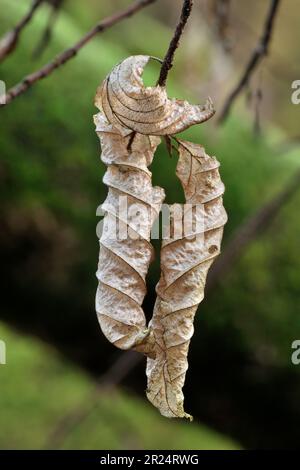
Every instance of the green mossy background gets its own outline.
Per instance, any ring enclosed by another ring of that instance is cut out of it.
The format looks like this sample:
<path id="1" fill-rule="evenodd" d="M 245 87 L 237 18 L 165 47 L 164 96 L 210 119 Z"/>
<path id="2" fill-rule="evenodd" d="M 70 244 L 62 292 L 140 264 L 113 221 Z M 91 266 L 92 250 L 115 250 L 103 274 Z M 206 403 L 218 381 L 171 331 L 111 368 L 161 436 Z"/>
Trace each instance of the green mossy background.
<path id="1" fill-rule="evenodd" d="M 0 323 L 0 333 L 7 343 L 7 364 L 1 368 L 1 416 L 0 443 L 1 449 L 23 449 L 52 448 L 53 438 L 53 430 L 66 414 L 71 415 L 88 406 L 95 394 L 94 390 L 96 385 L 88 376 L 58 355 L 54 349 L 46 346 L 33 338 L 21 336 Z M 239 449 L 237 444 L 202 425 L 163 420 L 157 414 L 153 408 L 142 399 L 134 397 L 127 391 L 102 390 L 93 409 L 86 414 L 80 425 L 69 431 L 63 440 L 55 436 L 55 442 L 61 449 L 165 449 Z"/>

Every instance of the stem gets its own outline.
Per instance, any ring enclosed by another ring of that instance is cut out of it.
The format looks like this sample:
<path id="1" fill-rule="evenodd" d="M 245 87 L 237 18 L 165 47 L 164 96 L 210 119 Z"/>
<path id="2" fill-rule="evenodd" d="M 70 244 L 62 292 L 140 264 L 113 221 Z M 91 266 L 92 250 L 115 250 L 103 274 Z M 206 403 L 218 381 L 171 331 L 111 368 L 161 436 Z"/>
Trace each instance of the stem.
<path id="1" fill-rule="evenodd" d="M 168 74 L 170 70 L 173 66 L 173 62 L 175 53 L 179 45 L 181 37 L 192 10 L 193 4 L 193 0 L 184 0 L 180 18 L 175 30 L 173 37 L 170 42 L 169 47 L 165 56 L 161 67 L 160 74 L 157 84 L 163 88 L 166 84 Z"/>
<path id="2" fill-rule="evenodd" d="M 251 55 L 249 61 L 241 78 L 238 83 L 231 92 L 226 100 L 222 111 L 218 120 L 219 124 L 223 123 L 229 115 L 231 108 L 235 100 L 249 82 L 250 78 L 264 56 L 268 54 L 269 47 L 273 31 L 275 18 L 278 11 L 280 0 L 271 0 L 270 7 L 267 14 L 263 29 L 263 33 Z"/>

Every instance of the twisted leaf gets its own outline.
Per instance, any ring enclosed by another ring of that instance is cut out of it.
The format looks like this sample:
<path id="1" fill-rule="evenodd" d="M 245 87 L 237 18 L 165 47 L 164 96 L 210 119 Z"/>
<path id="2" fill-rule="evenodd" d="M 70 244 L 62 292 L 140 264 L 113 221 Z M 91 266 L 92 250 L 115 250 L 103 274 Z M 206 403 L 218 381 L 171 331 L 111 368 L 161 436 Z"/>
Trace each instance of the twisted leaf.
<path id="1" fill-rule="evenodd" d="M 212 103 L 209 98 L 205 105 L 192 105 L 185 101 L 168 98 L 165 87 L 145 87 L 142 78 L 144 68 L 150 59 L 151 56 L 139 55 L 127 58 L 115 67 L 113 69 L 97 92 L 95 105 L 102 109 L 109 122 L 119 128 L 121 133 L 125 133 L 129 130 L 146 135 L 172 135 L 183 131 L 191 126 L 206 121 L 215 113 Z"/>
<path id="2" fill-rule="evenodd" d="M 191 217 L 193 230 L 179 237 L 175 237 L 173 232 L 163 243 L 161 253 L 161 277 L 157 287 L 157 298 L 151 323 L 155 341 L 155 358 L 148 358 L 147 365 L 148 388 L 147 393 L 148 398 L 160 411 L 162 415 L 169 417 L 191 417 L 184 410 L 183 404 L 184 398 L 182 390 L 188 365 L 187 358 L 190 340 L 194 332 L 193 323 L 195 314 L 198 306 L 204 296 L 204 289 L 208 270 L 219 252 L 223 231 L 223 227 L 227 220 L 227 216 L 223 205 L 222 198 L 224 187 L 219 174 L 219 163 L 215 158 L 207 155 L 202 146 L 179 140 L 179 159 L 177 167 L 177 175 L 183 186 L 189 211 L 199 208 L 203 218 L 199 233 L 196 229 L 199 224 L 196 219 L 200 214 L 192 213 Z M 173 229 L 177 222 L 173 220 Z M 170 206 L 171 214 L 174 207 Z"/>
<path id="3" fill-rule="evenodd" d="M 134 56 L 126 59 L 114 68 L 97 91 L 95 104 L 101 110 L 95 117 L 96 129 L 101 141 L 103 162 L 108 166 L 104 181 L 109 188 L 108 196 L 102 207 L 105 211 L 104 231 L 100 241 L 100 255 L 97 275 L 99 282 L 96 298 L 96 308 L 101 328 L 110 342 L 123 349 L 135 349 L 147 355 L 148 398 L 166 417 L 191 417 L 184 412 L 182 390 L 188 365 L 187 357 L 190 340 L 193 334 L 193 321 L 198 305 L 203 300 L 207 271 L 220 251 L 223 228 L 227 218 L 222 199 L 224 187 L 219 174 L 219 164 L 215 158 L 207 155 L 202 146 L 179 140 L 179 159 L 177 167 L 177 174 L 182 184 L 188 205 L 171 205 L 171 232 L 163 241 L 161 252 L 161 277 L 157 287 L 157 298 L 152 319 L 148 327 L 141 307 L 146 291 L 145 279 L 152 255 L 150 240 L 151 227 L 160 210 L 164 195 L 162 188 L 152 188 L 151 174 L 148 168 L 160 139 L 156 136 L 173 135 L 186 129 L 192 125 L 206 121 L 215 113 L 210 99 L 205 106 L 191 105 L 187 102 L 169 98 L 164 87 L 145 87 L 142 80 L 143 69 L 149 60 L 150 56 Z M 138 203 L 141 210 L 133 212 L 129 218 L 124 217 L 118 212 L 120 196 L 126 196 L 127 205 L 130 210 Z M 120 230 L 125 227 L 134 236 L 120 237 Z M 184 219 L 176 220 L 177 209 L 184 213 Z M 190 221 L 189 230 L 184 226 L 187 217 Z"/>
<path id="4" fill-rule="evenodd" d="M 109 188 L 108 195 L 102 206 L 106 214 L 104 220 L 103 231 L 100 241 L 100 251 L 97 277 L 99 282 L 96 298 L 96 309 L 101 329 L 109 341 L 122 349 L 129 349 L 138 345 L 149 333 L 146 324 L 145 316 L 141 307 L 146 291 L 145 279 L 153 253 L 153 249 L 150 243 L 150 234 L 153 222 L 159 213 L 162 201 L 164 197 L 164 191 L 158 187 L 152 187 L 151 174 L 147 167 L 151 163 L 153 155 L 159 141 L 157 137 L 136 136 L 130 150 L 128 147 L 130 136 L 125 137 L 120 134 L 118 130 L 108 123 L 103 115 L 100 113 L 95 116 L 96 130 L 100 138 L 102 149 L 101 159 L 108 167 L 104 177 L 104 182 Z M 120 205 L 123 201 L 126 205 L 124 214 L 120 213 Z"/>

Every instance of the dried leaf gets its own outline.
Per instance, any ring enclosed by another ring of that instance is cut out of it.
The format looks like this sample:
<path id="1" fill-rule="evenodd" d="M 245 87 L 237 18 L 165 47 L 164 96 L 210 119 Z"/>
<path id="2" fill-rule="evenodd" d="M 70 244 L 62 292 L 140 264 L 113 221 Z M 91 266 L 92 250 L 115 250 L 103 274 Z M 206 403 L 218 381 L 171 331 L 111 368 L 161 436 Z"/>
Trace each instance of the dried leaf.
<path id="1" fill-rule="evenodd" d="M 215 113 L 210 99 L 205 106 L 191 105 L 187 102 L 169 98 L 164 87 L 145 87 L 142 80 L 142 74 L 150 56 L 134 56 L 126 59 L 114 68 L 97 91 L 95 104 L 101 110 L 95 117 L 96 129 L 101 141 L 103 162 L 108 166 L 104 181 L 110 189 L 103 205 L 106 215 L 104 221 L 104 233 L 101 238 L 99 264 L 97 275 L 99 282 L 96 298 L 96 309 L 101 327 L 108 340 L 120 348 L 138 350 L 147 355 L 148 398 L 160 411 L 162 415 L 169 417 L 191 417 L 184 412 L 183 404 L 184 398 L 182 390 L 188 365 L 187 358 L 189 343 L 193 333 L 193 319 L 198 306 L 203 298 L 207 272 L 220 250 L 223 228 L 227 219 L 222 200 L 224 189 L 218 170 L 219 165 L 216 159 L 207 155 L 201 146 L 179 140 L 179 159 L 177 167 L 177 174 L 183 186 L 188 206 L 170 205 L 172 213 L 172 233 L 163 241 L 161 253 L 161 278 L 157 286 L 157 299 L 152 320 L 147 328 L 144 314 L 141 306 L 146 292 L 145 279 L 152 255 L 150 240 L 151 227 L 160 210 L 164 195 L 162 188 L 152 188 L 151 174 L 148 168 L 160 139 L 155 136 L 169 136 L 182 131 L 194 124 L 204 122 Z M 178 223 L 175 214 L 178 208 L 191 218 L 190 230 L 179 236 L 175 234 Z M 142 209 L 126 220 L 117 212 L 121 195 L 126 196 L 128 209 L 132 209 L 138 201 Z M 118 224 L 117 238 L 114 233 L 115 219 L 137 236 L 121 239 Z M 201 208 L 200 216 L 195 207 Z M 199 220 L 202 224 L 199 230 Z"/>
<path id="2" fill-rule="evenodd" d="M 164 192 L 161 188 L 152 186 L 150 172 L 147 168 L 152 161 L 154 152 L 160 140 L 156 137 L 149 137 L 137 134 L 133 140 L 130 151 L 128 147 L 130 136 L 125 137 L 100 114 L 95 116 L 96 130 L 100 138 L 102 149 L 101 159 L 108 167 L 103 181 L 109 188 L 108 195 L 102 206 L 106 214 L 104 219 L 103 232 L 100 241 L 100 252 L 97 276 L 99 282 L 96 298 L 96 309 L 101 328 L 107 339 L 121 349 L 130 349 L 135 347 L 149 334 L 144 313 L 141 307 L 146 291 L 145 279 L 153 253 L 153 249 L 150 243 L 150 234 L 153 222 L 159 213 L 164 196 Z M 120 196 L 127 206 L 124 210 L 124 216 L 120 215 Z"/>
<path id="3" fill-rule="evenodd" d="M 215 158 L 207 155 L 202 146 L 179 140 L 179 159 L 177 167 L 177 174 L 183 186 L 187 203 L 203 208 L 203 223 L 201 232 L 189 232 L 178 238 L 171 236 L 163 242 L 161 253 L 161 266 L 162 272 L 160 280 L 157 286 L 157 298 L 150 327 L 153 331 L 155 340 L 155 358 L 149 358 L 147 362 L 148 387 L 147 394 L 148 398 L 160 411 L 162 415 L 169 417 L 191 417 L 184 410 L 183 404 L 184 398 L 182 390 L 188 365 L 187 358 L 190 340 L 193 334 L 193 321 L 198 306 L 204 296 L 204 289 L 208 270 L 219 252 L 223 231 L 223 227 L 227 220 L 227 216 L 223 206 L 222 197 L 224 186 L 221 181 L 218 169 L 219 163 Z M 193 213 L 191 221 L 195 222 L 197 215 Z"/>
<path id="4" fill-rule="evenodd" d="M 165 87 L 145 87 L 142 78 L 144 68 L 151 57 L 143 55 L 128 57 L 113 69 L 97 92 L 95 103 L 98 108 L 102 109 L 109 122 L 119 129 L 123 135 L 129 130 L 148 135 L 173 135 L 210 118 L 215 112 L 211 101 L 209 98 L 204 106 L 192 105 L 185 101 L 168 98 Z"/>

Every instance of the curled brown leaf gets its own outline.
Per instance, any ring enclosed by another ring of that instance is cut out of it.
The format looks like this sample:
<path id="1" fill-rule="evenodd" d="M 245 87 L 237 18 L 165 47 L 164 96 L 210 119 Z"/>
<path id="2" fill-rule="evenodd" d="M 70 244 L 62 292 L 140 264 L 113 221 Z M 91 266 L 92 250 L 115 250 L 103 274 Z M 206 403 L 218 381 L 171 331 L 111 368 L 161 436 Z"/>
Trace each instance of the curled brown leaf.
<path id="1" fill-rule="evenodd" d="M 171 229 L 169 235 L 163 240 L 161 252 L 161 277 L 157 287 L 157 298 L 152 319 L 147 327 L 144 313 L 141 306 L 146 292 L 145 278 L 152 256 L 150 237 L 151 227 L 160 210 L 164 195 L 162 188 L 153 188 L 149 168 L 156 148 L 160 141 L 159 136 L 171 136 L 195 124 L 206 121 L 215 113 L 210 99 L 205 106 L 192 105 L 185 101 L 169 99 L 164 87 L 145 87 L 142 80 L 143 71 L 150 58 L 149 56 L 134 56 L 126 59 L 114 68 L 97 91 L 95 104 L 101 110 L 95 117 L 96 129 L 101 141 L 103 162 L 108 166 L 104 179 L 109 189 L 107 198 L 103 205 L 105 211 L 104 234 L 101 238 L 99 264 L 97 275 L 99 283 L 96 299 L 96 308 L 101 328 L 110 342 L 123 349 L 135 349 L 147 355 L 147 398 L 158 408 L 162 415 L 169 417 L 190 417 L 184 410 L 184 398 L 182 390 L 188 365 L 187 357 L 190 340 L 193 334 L 193 322 L 198 305 L 203 299 L 207 272 L 220 250 L 224 224 L 227 218 L 222 199 L 224 186 L 220 178 L 218 161 L 213 157 L 208 156 L 202 146 L 176 139 L 178 143 L 179 159 L 176 171 L 184 190 L 187 205 L 169 205 L 171 216 Z M 146 211 L 147 217 L 141 217 L 141 210 L 125 221 L 117 212 L 121 194 L 126 196 L 129 209 L 138 201 Z M 114 230 L 116 219 L 138 236 L 120 239 Z M 190 220 L 189 230 L 184 226 L 186 217 Z M 178 211 L 182 214 L 180 219 L 175 218 Z"/>
<path id="2" fill-rule="evenodd" d="M 177 175 L 183 186 L 188 206 L 181 206 L 181 213 L 186 217 L 188 211 L 192 212 L 190 218 L 190 227 L 193 229 L 185 233 L 183 228 L 184 218 L 179 219 L 179 236 L 175 236 L 174 231 L 163 241 L 161 253 L 161 277 L 157 287 L 157 298 L 150 326 L 153 332 L 155 343 L 155 351 L 154 358 L 148 358 L 147 365 L 148 386 L 147 391 L 148 398 L 160 411 L 162 415 L 169 417 L 191 417 L 185 412 L 183 407 L 184 397 L 182 390 L 188 365 L 187 358 L 190 340 L 194 332 L 193 321 L 199 304 L 203 299 L 207 273 L 214 260 L 219 253 L 223 232 L 223 227 L 227 220 L 227 216 L 223 204 L 222 198 L 224 187 L 219 174 L 219 163 L 215 158 L 207 155 L 202 146 L 179 140 L 179 159 L 177 167 Z M 176 213 L 174 204 L 170 209 L 171 214 Z M 177 224 L 173 216 L 173 228 Z M 201 209 L 198 214 L 194 209 Z"/>
<path id="3" fill-rule="evenodd" d="M 97 107 L 101 108 L 110 123 L 115 125 L 122 132 L 126 133 L 126 129 L 147 135 L 173 135 L 181 132 L 191 126 L 208 120 L 215 112 L 210 98 L 205 105 L 191 105 L 186 101 L 168 98 L 166 88 L 158 86 L 152 87 L 145 87 L 142 78 L 143 71 L 151 56 L 139 55 L 127 58 L 115 67 L 104 81 L 97 93 L 95 102 Z"/>
<path id="4" fill-rule="evenodd" d="M 150 138 L 146 136 L 136 135 L 129 150 L 128 145 L 130 135 L 125 137 L 100 114 L 95 116 L 96 130 L 100 138 L 102 149 L 101 159 L 108 167 L 104 177 L 104 182 L 109 188 L 108 195 L 102 206 L 105 213 L 103 224 L 103 231 L 100 241 L 100 251 L 97 277 L 99 282 L 96 298 L 96 310 L 102 331 L 110 342 L 122 349 L 130 349 L 136 347 L 149 334 L 144 313 L 141 306 L 146 292 L 145 279 L 153 253 L 153 249 L 150 240 L 150 234 L 153 222 L 159 213 L 164 194 L 161 188 L 152 186 L 150 172 L 147 168 L 152 161 L 154 152 L 159 142 L 158 137 Z M 124 217 L 120 211 L 120 204 L 124 203 Z M 144 217 L 141 221 L 141 212 Z"/>

